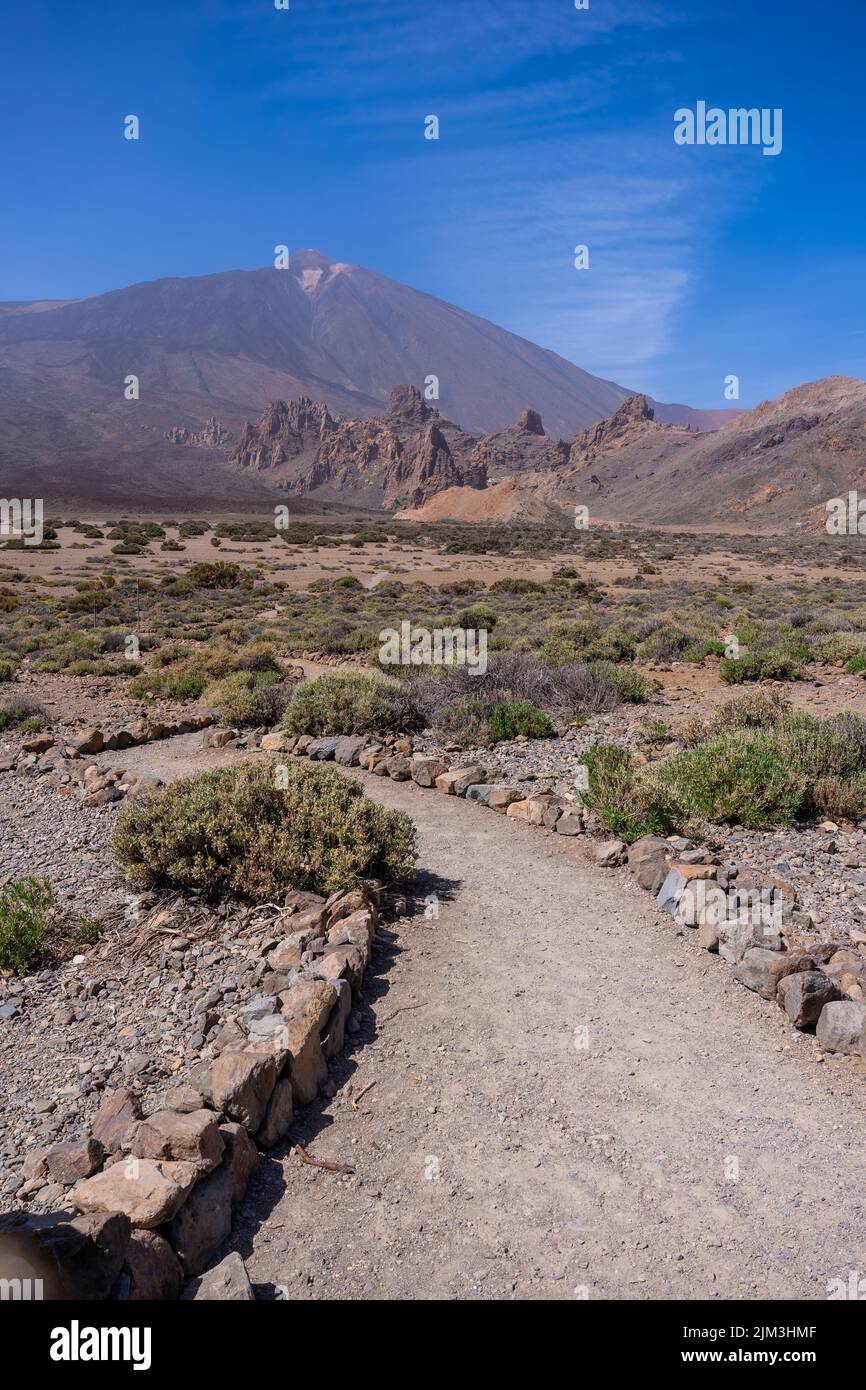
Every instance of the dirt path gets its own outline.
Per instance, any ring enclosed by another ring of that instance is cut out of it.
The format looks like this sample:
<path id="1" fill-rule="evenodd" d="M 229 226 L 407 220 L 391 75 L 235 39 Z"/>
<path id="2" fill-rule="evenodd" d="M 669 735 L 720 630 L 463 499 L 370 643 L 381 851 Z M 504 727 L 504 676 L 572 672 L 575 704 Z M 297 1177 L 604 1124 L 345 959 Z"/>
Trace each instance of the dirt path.
<path id="1" fill-rule="evenodd" d="M 235 1238 L 256 1284 L 282 1286 L 291 1298 L 575 1298 L 797 1298 L 826 1299 L 826 1281 L 866 1268 L 864 1078 L 847 1064 L 814 1064 L 812 1041 L 792 1035 L 779 1010 L 734 985 L 721 963 L 687 943 L 620 871 L 605 872 L 579 861 L 572 846 L 484 810 L 416 787 L 364 777 L 370 795 L 412 813 L 421 830 L 421 864 L 441 902 L 438 922 L 417 917 L 378 958 L 379 978 L 368 982 L 364 1029 L 334 1075 L 342 1090 L 313 1111 L 302 1140 L 316 1157 L 355 1164 L 353 1178 L 304 1167 L 292 1157 L 261 1162 Z M 375 1082 L 355 1111 L 348 1096 Z"/>
<path id="2" fill-rule="evenodd" d="M 420 829 L 421 895 L 438 895 L 439 920 L 415 916 L 379 947 L 365 987 L 361 1028 L 331 1072 L 339 1088 L 334 1098 L 307 1109 L 293 1136 L 316 1158 L 353 1164 L 351 1177 L 307 1167 L 282 1149 L 260 1163 L 233 1237 L 261 1297 L 281 1287 L 289 1298 L 827 1298 L 826 1282 L 866 1268 L 864 1078 L 851 1062 L 815 1064 L 812 1040 L 793 1033 L 779 1010 L 737 986 L 719 960 L 698 950 L 621 871 L 603 871 L 579 858 L 581 847 L 437 793 L 360 774 L 370 796 L 411 813 Z M 174 740 L 163 746 L 162 776 L 203 763 Z M 354 1109 L 350 1098 L 375 1082 Z"/>

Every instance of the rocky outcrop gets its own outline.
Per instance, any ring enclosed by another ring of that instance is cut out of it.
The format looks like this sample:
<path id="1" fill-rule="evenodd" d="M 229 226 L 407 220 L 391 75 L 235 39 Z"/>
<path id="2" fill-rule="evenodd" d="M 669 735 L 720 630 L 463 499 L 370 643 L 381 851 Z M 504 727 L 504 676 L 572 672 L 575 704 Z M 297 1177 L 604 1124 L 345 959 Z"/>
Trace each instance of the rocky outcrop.
<path id="1" fill-rule="evenodd" d="M 326 437 L 338 428 L 325 404 L 307 397 L 301 397 L 291 401 L 274 401 L 268 406 L 260 420 L 254 423 L 245 421 L 237 442 L 230 455 L 231 460 L 240 467 L 260 471 L 274 471 L 293 461 L 315 453 Z"/>
<path id="2" fill-rule="evenodd" d="M 476 440 L 429 405 L 415 386 L 401 384 L 392 391 L 385 414 L 374 418 L 335 421 L 324 406 L 306 399 L 272 403 L 258 423 L 246 423 L 231 457 L 238 466 L 266 471 L 292 492 L 392 509 L 399 506 L 418 505 L 448 487 L 467 485 L 483 487 L 487 478 L 482 464 L 468 460 Z"/>
<path id="3" fill-rule="evenodd" d="M 174 444 L 203 448 L 226 449 L 234 439 L 233 433 L 214 416 L 210 416 L 199 430 L 191 430 L 185 426 L 173 426 L 166 432 L 165 437 Z"/>

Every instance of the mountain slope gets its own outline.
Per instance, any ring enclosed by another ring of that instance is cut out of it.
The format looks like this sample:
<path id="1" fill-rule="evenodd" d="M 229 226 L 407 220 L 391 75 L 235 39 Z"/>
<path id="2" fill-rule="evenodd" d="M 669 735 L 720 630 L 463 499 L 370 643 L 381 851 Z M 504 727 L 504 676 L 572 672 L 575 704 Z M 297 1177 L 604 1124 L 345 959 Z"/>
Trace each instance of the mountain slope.
<path id="1" fill-rule="evenodd" d="M 597 515 L 622 520 L 702 524 L 711 521 L 775 526 L 792 520 L 823 522 L 825 501 L 853 489 L 866 490 L 866 382 L 854 378 L 834 376 L 800 386 L 745 413 L 714 433 L 699 435 L 639 417 L 632 403 L 614 418 L 620 425 L 630 409 L 633 413 L 628 429 L 595 426 L 572 443 L 569 468 L 534 473 L 531 484 L 543 497 L 563 503 L 582 503 Z"/>
<path id="2" fill-rule="evenodd" d="M 182 475 L 183 488 L 210 487 L 217 499 L 254 479 L 227 469 L 221 451 L 187 443 L 213 417 L 234 433 L 271 402 L 305 396 L 346 418 L 369 418 L 381 412 L 395 383 L 439 378 L 441 411 L 473 435 L 504 429 L 528 406 L 541 413 L 552 436 L 567 436 L 612 413 L 631 391 L 593 376 L 558 356 L 445 302 L 360 267 L 333 262 L 313 250 L 292 255 L 290 270 L 265 269 L 149 282 L 82 300 L 0 305 L 0 484 L 24 480 L 51 493 L 143 496 L 154 486 L 167 496 Z M 657 406 L 658 418 L 687 419 L 700 428 L 714 428 L 729 412 Z M 130 374 L 140 378 L 140 399 L 124 399 L 124 381 Z M 167 445 L 166 432 L 185 430 L 184 442 Z"/>

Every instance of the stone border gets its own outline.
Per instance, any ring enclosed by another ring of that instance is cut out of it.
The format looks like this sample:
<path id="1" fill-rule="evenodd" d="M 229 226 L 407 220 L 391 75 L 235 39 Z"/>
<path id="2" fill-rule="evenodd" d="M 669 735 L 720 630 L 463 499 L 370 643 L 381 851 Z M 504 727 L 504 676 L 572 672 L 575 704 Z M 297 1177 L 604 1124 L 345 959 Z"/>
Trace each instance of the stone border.
<path id="1" fill-rule="evenodd" d="M 199 1063 L 186 1081 L 159 1098 L 161 1106 L 145 1117 L 140 1095 L 124 1087 L 107 1093 L 87 1135 L 28 1155 L 20 1197 L 40 1188 L 46 1176 L 65 1187 L 69 1210 L 39 1215 L 17 1210 L 0 1217 L 4 1272 L 19 1259 L 43 1278 L 45 1297 L 63 1299 L 252 1299 L 242 1259 L 234 1253 L 210 1271 L 208 1261 L 230 1235 L 233 1213 L 244 1196 L 261 1148 L 268 1151 L 287 1137 L 295 1108 L 310 1104 L 328 1085 L 328 1062 L 342 1050 L 349 1013 L 370 960 L 379 917 L 379 889 L 373 884 L 323 897 L 307 892 L 290 892 L 268 943 L 261 992 L 239 1006 L 237 1031 L 210 1062 Z"/>

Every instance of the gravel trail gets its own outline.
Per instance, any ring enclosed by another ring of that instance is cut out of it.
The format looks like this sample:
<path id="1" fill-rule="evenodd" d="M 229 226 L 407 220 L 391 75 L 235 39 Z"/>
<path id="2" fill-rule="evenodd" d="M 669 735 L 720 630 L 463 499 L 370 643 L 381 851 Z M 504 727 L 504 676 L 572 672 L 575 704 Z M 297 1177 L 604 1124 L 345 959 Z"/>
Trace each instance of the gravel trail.
<path id="1" fill-rule="evenodd" d="M 367 983 L 362 1028 L 333 1074 L 341 1090 L 311 1109 L 295 1135 L 315 1158 L 354 1164 L 353 1177 L 310 1168 L 283 1151 L 260 1163 L 234 1238 L 263 1297 L 273 1286 L 295 1298 L 827 1298 L 826 1282 L 866 1268 L 864 1075 L 852 1061 L 817 1063 L 813 1040 L 793 1034 L 781 1011 L 739 987 L 719 960 L 699 950 L 620 870 L 603 871 L 581 859 L 581 847 L 438 793 L 359 774 L 370 796 L 411 813 L 420 829 L 422 893 L 439 897 L 438 921 L 418 915 L 383 945 Z"/>

